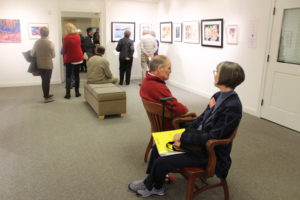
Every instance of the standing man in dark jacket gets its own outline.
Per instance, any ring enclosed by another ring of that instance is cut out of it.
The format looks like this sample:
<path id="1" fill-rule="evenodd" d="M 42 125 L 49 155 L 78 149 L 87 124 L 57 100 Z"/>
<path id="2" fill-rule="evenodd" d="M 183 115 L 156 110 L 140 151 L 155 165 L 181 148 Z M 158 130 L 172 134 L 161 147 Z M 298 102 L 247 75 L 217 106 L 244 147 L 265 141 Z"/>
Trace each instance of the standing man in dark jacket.
<path id="1" fill-rule="evenodd" d="M 85 51 L 88 57 L 89 58 L 93 56 L 95 52 L 95 46 L 93 40 L 93 30 L 90 26 L 86 31 L 87 31 L 87 36 L 84 41 L 84 43 Z"/>
<path id="2" fill-rule="evenodd" d="M 124 33 L 124 38 L 120 39 L 116 48 L 116 51 L 120 52 L 119 56 L 120 68 L 119 66 L 120 74 L 120 80 L 119 85 L 123 85 L 124 77 L 125 72 L 126 74 L 126 85 L 129 85 L 130 83 L 131 70 L 132 66 L 133 59 L 134 47 L 133 43 L 134 43 L 130 38 L 129 40 L 130 34 L 131 34 L 129 30 L 126 30 Z"/>

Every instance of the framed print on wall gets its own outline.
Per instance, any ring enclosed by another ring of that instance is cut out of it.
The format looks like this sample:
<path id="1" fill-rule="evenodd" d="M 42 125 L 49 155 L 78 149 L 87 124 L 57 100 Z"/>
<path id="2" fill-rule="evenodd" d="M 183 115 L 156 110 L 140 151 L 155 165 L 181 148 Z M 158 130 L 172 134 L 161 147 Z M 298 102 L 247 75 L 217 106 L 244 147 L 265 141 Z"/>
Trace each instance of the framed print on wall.
<path id="1" fill-rule="evenodd" d="M 117 42 L 124 37 L 124 33 L 127 29 L 128 30 L 131 32 L 130 39 L 134 41 L 135 41 L 135 22 L 111 22 L 111 42 Z"/>
<path id="2" fill-rule="evenodd" d="M 41 38 L 40 33 L 40 29 L 45 26 L 48 28 L 49 28 L 49 25 L 46 23 L 30 23 L 28 24 L 29 34 L 29 39 L 37 39 Z"/>
<path id="3" fill-rule="evenodd" d="M 164 43 L 172 43 L 172 22 L 161 22 L 160 25 L 160 41 Z"/>
<path id="4" fill-rule="evenodd" d="M 18 19 L 0 19 L 0 43 L 20 43 L 21 41 L 21 37 L 20 20 Z"/>
<path id="5" fill-rule="evenodd" d="M 184 42 L 187 43 L 199 43 L 199 22 L 197 21 L 190 21 L 188 22 L 184 22 L 183 25 L 183 34 Z"/>
<path id="6" fill-rule="evenodd" d="M 173 26 L 173 34 L 174 42 L 181 42 L 182 40 L 182 23 L 174 23 Z"/>
<path id="7" fill-rule="evenodd" d="M 145 31 L 151 31 L 152 29 L 152 25 L 150 24 L 140 24 L 140 38 L 143 36 Z"/>
<path id="8" fill-rule="evenodd" d="M 201 20 L 201 45 L 204 46 L 211 47 L 215 47 L 222 48 L 223 46 L 223 19 L 208 19 L 206 20 Z"/>
<path id="9" fill-rule="evenodd" d="M 227 44 L 238 44 L 238 26 L 236 25 L 228 25 L 226 29 L 226 38 Z"/>

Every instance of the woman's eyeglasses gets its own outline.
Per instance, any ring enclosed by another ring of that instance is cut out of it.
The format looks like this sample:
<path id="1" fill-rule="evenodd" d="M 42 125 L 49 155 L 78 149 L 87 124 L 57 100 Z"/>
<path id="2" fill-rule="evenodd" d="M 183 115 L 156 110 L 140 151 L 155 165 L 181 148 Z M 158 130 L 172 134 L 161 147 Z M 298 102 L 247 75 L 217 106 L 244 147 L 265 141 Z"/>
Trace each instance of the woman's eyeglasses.
<path id="1" fill-rule="evenodd" d="M 213 70 L 213 74 L 216 75 L 217 74 L 217 70 Z"/>

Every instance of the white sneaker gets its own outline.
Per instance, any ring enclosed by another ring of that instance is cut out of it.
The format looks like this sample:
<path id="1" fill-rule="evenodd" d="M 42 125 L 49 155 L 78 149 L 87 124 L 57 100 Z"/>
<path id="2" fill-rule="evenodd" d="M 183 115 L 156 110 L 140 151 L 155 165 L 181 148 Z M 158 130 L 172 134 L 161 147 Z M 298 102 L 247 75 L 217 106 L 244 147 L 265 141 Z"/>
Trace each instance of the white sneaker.
<path id="1" fill-rule="evenodd" d="M 144 190 L 139 190 L 136 192 L 137 196 L 146 197 L 148 197 L 152 195 L 157 195 L 161 196 L 165 194 L 164 192 L 164 188 L 162 187 L 161 189 L 157 189 L 153 187 L 152 190 L 148 190 L 146 187 Z"/>

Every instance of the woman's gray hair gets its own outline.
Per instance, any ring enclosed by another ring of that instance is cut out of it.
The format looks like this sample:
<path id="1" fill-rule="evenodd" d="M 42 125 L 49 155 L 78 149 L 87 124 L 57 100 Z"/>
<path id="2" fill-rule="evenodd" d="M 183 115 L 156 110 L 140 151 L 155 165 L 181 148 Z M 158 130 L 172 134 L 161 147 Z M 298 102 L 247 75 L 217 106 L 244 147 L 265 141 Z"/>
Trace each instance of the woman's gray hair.
<path id="1" fill-rule="evenodd" d="M 40 33 L 41 37 L 48 37 L 49 33 L 49 31 L 48 27 L 44 26 L 42 28 L 41 26 Z"/>
<path id="2" fill-rule="evenodd" d="M 240 65 L 234 62 L 224 61 L 226 62 L 222 62 L 217 65 L 217 69 L 219 76 L 218 85 L 224 85 L 233 89 L 235 89 L 235 87 L 239 85 L 245 80 L 245 76 L 244 71 Z"/>
<path id="3" fill-rule="evenodd" d="M 167 62 L 168 58 L 167 57 L 162 55 L 158 55 L 158 56 L 153 57 L 150 63 L 149 69 L 151 73 L 152 72 L 155 71 L 158 67 L 163 66 L 161 67 L 166 67 Z"/>

